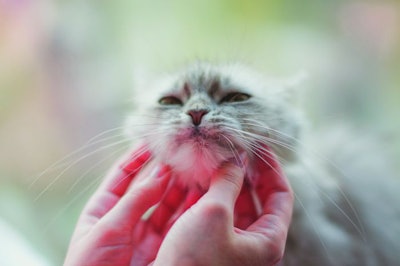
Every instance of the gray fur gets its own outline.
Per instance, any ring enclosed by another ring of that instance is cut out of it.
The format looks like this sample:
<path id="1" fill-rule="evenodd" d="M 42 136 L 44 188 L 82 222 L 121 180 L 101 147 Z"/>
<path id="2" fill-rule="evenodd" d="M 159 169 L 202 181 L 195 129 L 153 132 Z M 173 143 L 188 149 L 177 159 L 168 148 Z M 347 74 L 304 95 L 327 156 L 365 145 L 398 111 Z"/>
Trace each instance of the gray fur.
<path id="1" fill-rule="evenodd" d="M 309 130 L 305 127 L 302 113 L 290 99 L 290 93 L 284 88 L 265 80 L 258 74 L 239 65 L 219 66 L 196 64 L 181 72 L 152 83 L 143 84 L 136 102 L 138 109 L 131 117 L 129 128 L 133 136 L 148 144 L 156 158 L 172 165 L 180 181 L 187 186 L 208 187 L 211 174 L 220 163 L 244 151 L 251 157 L 260 150 L 259 142 L 267 143 L 278 156 L 295 192 L 296 202 L 285 254 L 280 265 L 400 265 L 400 185 L 396 173 L 392 172 L 380 148 L 372 140 L 356 140 L 346 127 L 340 125 L 332 126 L 324 132 Z M 184 131 L 193 125 L 187 112 L 194 109 L 207 109 L 208 113 L 203 117 L 201 134 L 193 140 L 193 131 Z M 247 101 L 225 104 L 218 103 L 227 93 L 238 90 L 253 96 Z M 161 96 L 177 96 L 183 102 L 183 106 L 162 106 L 157 103 Z M 243 131 L 250 134 L 241 135 Z M 185 135 L 179 132 L 190 132 Z M 256 134 L 263 137 L 257 139 Z"/>

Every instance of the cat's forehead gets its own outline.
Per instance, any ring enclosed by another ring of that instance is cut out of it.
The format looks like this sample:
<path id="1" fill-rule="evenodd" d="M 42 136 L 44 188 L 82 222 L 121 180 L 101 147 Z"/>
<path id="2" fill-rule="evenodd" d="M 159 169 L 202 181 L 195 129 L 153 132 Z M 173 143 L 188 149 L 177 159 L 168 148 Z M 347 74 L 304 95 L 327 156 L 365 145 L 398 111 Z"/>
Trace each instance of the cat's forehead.
<path id="1" fill-rule="evenodd" d="M 257 77 L 248 77 L 244 80 L 245 73 L 236 68 L 218 67 L 207 65 L 196 65 L 186 69 L 177 75 L 172 85 L 169 89 L 177 93 L 190 94 L 188 95 L 198 92 L 204 92 L 210 95 L 214 95 L 234 90 L 245 91 L 249 91 L 252 84 Z"/>
<path id="2" fill-rule="evenodd" d="M 140 106 L 157 103 L 161 96 L 175 96 L 183 99 L 187 99 L 198 92 L 206 94 L 214 98 L 222 98 L 226 93 L 235 92 L 241 92 L 261 98 L 269 97 L 277 87 L 274 82 L 266 81 L 265 77 L 260 74 L 249 67 L 238 64 L 228 65 L 219 65 L 199 63 L 182 69 L 178 72 L 161 75 L 157 77 L 145 80 L 144 83 L 137 83 L 138 93 L 133 102 Z"/>

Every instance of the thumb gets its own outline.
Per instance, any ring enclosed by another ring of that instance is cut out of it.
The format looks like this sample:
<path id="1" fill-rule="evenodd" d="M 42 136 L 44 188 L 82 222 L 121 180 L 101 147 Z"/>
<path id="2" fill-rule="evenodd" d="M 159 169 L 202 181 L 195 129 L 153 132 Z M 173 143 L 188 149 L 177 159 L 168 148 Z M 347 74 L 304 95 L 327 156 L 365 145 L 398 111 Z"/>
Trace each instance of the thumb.
<path id="1" fill-rule="evenodd" d="M 232 163 L 228 162 L 222 165 L 215 173 L 212 178 L 211 183 L 209 190 L 204 197 L 208 199 L 219 203 L 224 205 L 228 209 L 233 211 L 236 200 L 241 190 L 244 178 L 244 169 Z"/>

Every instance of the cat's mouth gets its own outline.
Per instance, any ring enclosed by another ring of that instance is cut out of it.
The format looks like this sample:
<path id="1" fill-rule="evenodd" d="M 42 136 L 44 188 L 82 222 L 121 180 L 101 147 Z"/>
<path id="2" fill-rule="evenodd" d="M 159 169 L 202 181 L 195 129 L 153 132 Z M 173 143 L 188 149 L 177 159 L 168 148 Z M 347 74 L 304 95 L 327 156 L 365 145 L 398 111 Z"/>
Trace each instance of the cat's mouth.
<path id="1" fill-rule="evenodd" d="M 210 152 L 216 155 L 225 157 L 229 155 L 233 155 L 246 149 L 242 145 L 238 144 L 236 140 L 221 128 L 217 127 L 208 127 L 205 126 L 201 127 L 189 127 L 182 129 L 176 134 L 175 139 L 176 148 L 180 149 L 184 147 L 190 147 L 194 153 L 199 156 L 200 159 L 203 155 Z"/>
<path id="2" fill-rule="evenodd" d="M 177 143 L 182 144 L 190 142 L 195 144 L 199 144 L 203 146 L 206 146 L 212 142 L 218 141 L 220 138 L 219 134 L 220 132 L 219 130 L 211 129 L 213 128 L 204 127 L 192 126 L 194 127 L 189 127 L 181 130 L 177 133 L 176 137 Z"/>
<path id="3" fill-rule="evenodd" d="M 191 131 L 190 129 L 190 137 L 193 138 L 202 138 L 207 137 L 207 131 L 206 131 L 203 129 L 201 129 L 197 127 L 193 127 Z"/>
<path id="4" fill-rule="evenodd" d="M 163 156 L 162 160 L 172 166 L 177 175 L 182 177 L 180 181 L 189 186 L 197 185 L 205 189 L 209 186 L 210 178 L 215 170 L 224 162 L 232 158 L 237 158 L 238 154 L 242 151 L 230 138 L 231 138 L 223 129 L 216 126 L 191 126 L 183 127 L 176 131 L 173 138 L 172 145 Z"/>

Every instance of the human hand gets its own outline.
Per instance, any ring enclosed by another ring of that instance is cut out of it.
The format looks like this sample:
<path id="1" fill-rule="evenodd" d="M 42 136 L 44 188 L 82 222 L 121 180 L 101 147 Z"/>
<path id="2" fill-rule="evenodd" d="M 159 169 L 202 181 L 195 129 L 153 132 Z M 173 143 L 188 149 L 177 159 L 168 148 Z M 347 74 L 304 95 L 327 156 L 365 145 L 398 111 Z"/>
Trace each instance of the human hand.
<path id="1" fill-rule="evenodd" d="M 138 173 L 149 160 L 151 155 L 143 149 L 138 149 L 121 167 L 109 175 L 88 202 L 81 215 L 71 241 L 64 265 L 91 265 L 95 266 L 108 265 L 130 265 L 131 259 L 135 261 L 134 265 L 147 265 L 155 258 L 163 236 L 159 233 L 164 228 L 158 228 L 160 231 L 155 231 L 151 220 L 144 220 L 140 217 L 153 205 L 160 201 L 167 189 L 171 173 L 167 166 L 161 166 L 151 173 L 144 171 Z"/>
<path id="2" fill-rule="evenodd" d="M 260 255 L 260 263 L 264 262 L 263 257 L 282 254 L 291 212 L 291 193 L 286 181 L 279 173 L 279 166 L 267 167 L 260 160 L 255 168 L 259 170 L 253 179 L 258 179 L 255 189 L 261 202 L 265 204 L 265 215 L 244 231 L 234 228 L 231 222 L 233 218 L 232 210 L 238 193 L 239 193 L 243 176 L 240 169 L 227 165 L 219 171 L 213 179 L 212 188 L 200 201 L 199 214 L 191 215 L 184 212 L 201 197 L 204 192 L 196 190 L 186 190 L 173 183 L 168 186 L 170 175 L 169 170 L 165 165 L 151 174 L 140 169 L 149 161 L 150 153 L 137 150 L 119 172 L 111 174 L 93 196 L 85 208 L 78 223 L 64 265 L 148 265 L 157 257 L 157 263 L 164 265 L 168 262 L 165 258 L 175 259 L 184 256 L 191 248 L 206 256 L 193 257 L 199 265 L 210 265 L 214 263 L 219 265 L 227 258 L 226 264 L 233 265 L 235 261 L 241 265 L 253 265 L 258 258 L 250 254 Z M 235 207 L 235 212 L 239 213 L 235 222 L 239 227 L 254 221 L 256 216 L 251 200 L 249 189 L 243 188 Z M 221 220 L 217 219 L 221 227 L 210 241 L 219 247 L 230 247 L 217 254 L 205 252 L 205 248 L 211 247 L 191 240 L 194 236 L 204 236 L 203 231 L 207 229 L 213 230 L 218 223 L 212 223 L 220 210 L 224 216 Z M 190 219 L 198 219 L 206 223 L 206 227 L 181 228 L 179 221 L 164 242 L 163 248 L 157 256 L 157 253 L 165 235 L 177 219 L 185 221 L 189 220 L 188 224 L 196 225 Z M 157 207 L 149 219 L 140 219 L 147 210 L 157 202 Z M 185 247 L 181 250 L 172 250 L 170 254 L 164 250 L 174 249 L 172 245 L 181 243 Z M 210 207 L 211 211 L 203 217 L 201 212 Z M 234 239 L 239 239 L 239 245 L 232 245 Z M 259 248 L 264 242 L 267 252 Z M 245 251 L 257 247 L 253 253 Z M 268 225 L 269 221 L 276 222 L 273 226 Z M 225 238 L 228 233 L 235 237 Z M 159 178 L 149 178 L 149 176 L 159 176 Z M 218 205 L 219 200 L 226 204 Z M 271 172 L 274 176 L 271 183 Z M 186 214 L 180 219 L 182 213 Z"/>
<path id="3" fill-rule="evenodd" d="M 239 221 L 234 222 L 235 203 L 240 192 L 243 204 L 249 202 L 250 192 L 241 192 L 244 175 L 243 169 L 231 163 L 225 164 L 213 177 L 209 191 L 203 196 L 177 220 L 168 233 L 162 243 L 156 259 L 154 265 L 274 265 L 282 258 L 293 207 L 293 195 L 289 184 L 272 154 L 266 154 L 256 162 L 256 178 L 259 184 L 255 187 L 255 191 L 262 205 L 262 215 L 244 230 L 234 227 L 234 223 L 245 224 L 254 219 L 254 208 L 241 216 L 239 214 Z M 236 206 L 237 211 L 245 211 L 243 205 Z"/>

